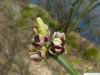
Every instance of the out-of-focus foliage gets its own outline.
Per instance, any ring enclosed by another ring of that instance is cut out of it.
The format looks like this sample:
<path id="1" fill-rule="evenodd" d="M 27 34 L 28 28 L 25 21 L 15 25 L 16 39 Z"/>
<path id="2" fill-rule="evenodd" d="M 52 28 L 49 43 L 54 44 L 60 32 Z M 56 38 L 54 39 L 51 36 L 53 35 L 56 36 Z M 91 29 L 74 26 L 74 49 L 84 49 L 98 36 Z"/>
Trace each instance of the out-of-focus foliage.
<path id="1" fill-rule="evenodd" d="M 75 6 L 74 9 L 71 5 L 72 2 L 68 3 L 68 1 L 72 1 L 70 0 L 65 0 L 66 2 L 63 2 L 64 0 L 60 1 L 62 0 L 43 0 L 46 1 L 50 1 L 45 5 L 42 7 L 46 8 L 49 12 L 49 13 L 41 7 L 37 6 L 30 8 L 29 6 L 25 5 L 24 1 L 28 1 L 26 0 L 18 0 L 18 3 L 16 2 L 17 0 L 2 0 L 2 2 L 0 2 L 0 10 L 3 8 L 3 11 L 0 11 L 0 46 L 0 75 L 7 75 L 7 74 L 11 75 L 11 74 L 15 75 L 15 73 L 18 73 L 18 75 L 33 75 L 29 72 L 30 66 L 29 68 L 29 63 L 33 72 L 34 70 L 35 74 L 42 72 L 41 73 L 41 74 L 45 72 L 47 73 L 47 67 L 44 67 L 44 65 L 41 66 L 40 69 L 36 68 L 33 62 L 30 64 L 31 61 L 27 60 L 27 52 L 29 43 L 32 35 L 31 32 L 27 32 L 23 33 L 20 32 L 19 29 L 18 25 L 22 26 L 22 29 L 26 29 L 31 28 L 34 23 L 35 20 L 34 19 L 39 16 L 40 17 L 42 17 L 44 22 L 52 28 L 62 30 L 62 27 L 65 26 L 64 30 L 65 32 L 73 30 L 80 24 L 76 23 L 78 22 L 87 16 L 90 11 L 91 11 L 90 8 L 93 9 L 99 5 L 99 3 L 95 4 L 93 3 L 97 1 L 95 0 L 88 0 L 93 2 L 88 4 L 86 4 L 86 6 L 90 6 L 87 8 L 90 10 L 86 10 L 86 13 L 85 10 L 87 7 L 82 11 L 83 15 L 80 17 L 79 9 L 81 8 L 77 8 L 82 6 L 79 6 L 83 4 L 82 2 L 86 0 L 78 0 L 78 4 L 73 6 Z M 67 50 L 70 51 L 72 51 L 73 48 L 77 48 L 78 50 L 79 44 L 79 38 L 77 38 L 78 40 L 73 36 L 69 36 L 67 40 L 68 44 Z M 83 56 L 85 55 L 87 59 L 91 59 L 94 60 L 94 57 L 98 55 L 98 51 L 94 49 L 95 50 L 87 49 L 85 50 L 84 51 Z M 54 68 L 55 66 L 55 74 L 53 75 L 56 75 L 57 72 L 62 75 L 66 74 L 66 72 L 62 73 L 61 66 L 57 66 L 57 63 L 52 63 L 51 59 L 50 61 L 51 66 L 52 64 Z M 65 6 L 68 4 L 66 3 L 70 4 L 67 6 L 70 6 L 71 10 L 70 9 L 66 10 L 64 10 L 68 8 L 63 6 Z M 19 1 L 23 1 L 21 7 L 20 9 L 20 3 Z M 72 9 L 76 12 L 73 13 L 70 13 L 70 11 L 73 12 Z M 73 57 L 69 56 L 69 59 L 73 59 Z M 52 4 L 55 7 L 53 8 L 52 9 Z M 41 5 L 45 3 L 40 2 L 41 4 Z M 83 60 L 79 61 L 82 62 L 84 64 Z M 93 4 L 94 7 L 90 7 Z M 51 71 L 49 75 L 52 75 Z M 4 5 L 2 8 L 2 4 L 4 4 Z M 74 15 L 73 17 L 71 14 L 72 14 Z M 77 2 L 76 0 L 75 4 Z M 82 71 L 84 70 L 82 69 L 81 69 Z M 22 5 L 24 4 L 25 6 Z M 3 16 L 1 16 L 2 15 L 3 13 Z M 54 18 L 56 19 L 51 19 Z M 99 56 L 100 58 L 100 53 Z M 79 68 L 81 67 L 80 65 Z M 62 4 L 64 3 L 64 5 Z M 53 9 L 53 13 L 52 11 Z M 68 16 L 70 15 L 70 17 Z M 77 65 L 79 65 L 78 63 Z M 38 69 L 38 73 L 37 71 Z M 40 75 L 39 73 L 38 75 Z M 4 2 L 5 1 L 7 2 Z M 65 9 L 62 9 L 63 8 Z M 83 12 L 84 10 L 84 13 Z M 56 21 L 57 20 L 59 21 Z M 58 26 L 59 25 L 61 26 Z M 73 27 L 74 26 L 76 27 Z M 68 29 L 70 30 L 67 30 Z M 76 58 L 77 60 L 77 57 Z M 87 63 L 86 64 L 87 66 Z"/>
<path id="2" fill-rule="evenodd" d="M 16 75 L 16 74 L 21 75 L 31 75 L 31 74 L 28 69 L 29 65 L 29 61 L 28 63 L 29 60 L 27 60 L 28 56 L 27 58 L 27 49 L 26 51 L 27 47 L 25 37 L 23 36 L 26 36 L 18 31 L 18 26 L 16 25 L 16 21 L 15 21 L 19 16 L 19 12 L 16 10 L 19 10 L 20 5 L 20 1 L 19 3 L 16 3 L 17 0 L 16 1 L 14 0 L 1 0 L 0 3 L 0 11 L 1 9 L 0 14 L 0 75 L 13 75 L 11 74 Z M 24 40 L 24 42 L 22 41 L 23 40 Z M 2 61 L 3 58 L 3 63 Z M 22 40 L 21 39 L 22 38 Z"/>
<path id="3" fill-rule="evenodd" d="M 68 36 L 67 40 L 68 38 L 67 43 L 73 47 L 71 48 L 75 48 L 78 49 L 79 47 L 79 42 L 77 42 L 77 38 L 75 36 L 71 35 L 72 36 Z"/>
<path id="4" fill-rule="evenodd" d="M 83 54 L 84 58 L 91 60 L 95 60 L 94 61 L 98 60 L 99 56 L 99 50 L 95 48 L 89 48 L 91 49 L 87 49 L 86 52 L 85 50 Z"/>
<path id="5" fill-rule="evenodd" d="M 45 23 L 47 23 L 48 26 L 56 29 L 59 25 L 58 21 L 55 20 L 51 18 L 48 12 L 44 9 L 38 6 L 34 5 L 28 5 L 24 7 L 21 11 L 21 18 L 17 20 L 17 24 L 18 24 L 25 28 L 26 29 L 32 27 L 32 26 L 35 22 L 35 20 L 37 17 L 41 17 Z"/>
<path id="6" fill-rule="evenodd" d="M 73 29 L 74 31 L 77 27 L 78 26 L 79 26 L 80 21 L 86 18 L 86 17 L 91 11 L 92 13 L 92 9 L 93 10 L 100 5 L 99 1 L 97 0 L 44 0 L 42 1 L 45 3 L 41 4 L 43 2 L 40 3 L 39 4 L 51 12 L 51 14 L 55 15 L 52 17 L 54 17 L 59 21 L 61 26 L 63 25 L 63 27 L 62 28 L 58 28 L 61 30 L 67 33 L 67 36 Z"/>

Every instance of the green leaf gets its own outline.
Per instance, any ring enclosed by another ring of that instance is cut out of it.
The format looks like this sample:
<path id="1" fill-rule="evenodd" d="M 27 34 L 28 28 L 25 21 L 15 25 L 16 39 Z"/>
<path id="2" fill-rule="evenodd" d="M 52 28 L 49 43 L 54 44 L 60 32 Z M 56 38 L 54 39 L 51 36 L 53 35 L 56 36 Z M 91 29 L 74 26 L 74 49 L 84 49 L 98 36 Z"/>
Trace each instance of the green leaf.
<path id="1" fill-rule="evenodd" d="M 77 70 L 73 68 L 72 64 L 66 59 L 68 58 L 65 59 L 63 55 L 58 55 L 60 56 L 53 56 L 54 59 L 59 63 L 72 75 L 80 75 L 78 71 Z"/>
<path id="2" fill-rule="evenodd" d="M 90 12 L 91 8 L 93 5 L 95 1 L 98 1 L 96 0 L 90 0 L 88 4 L 84 9 L 80 16 L 80 20 L 82 17 L 82 19 L 87 16 Z"/>

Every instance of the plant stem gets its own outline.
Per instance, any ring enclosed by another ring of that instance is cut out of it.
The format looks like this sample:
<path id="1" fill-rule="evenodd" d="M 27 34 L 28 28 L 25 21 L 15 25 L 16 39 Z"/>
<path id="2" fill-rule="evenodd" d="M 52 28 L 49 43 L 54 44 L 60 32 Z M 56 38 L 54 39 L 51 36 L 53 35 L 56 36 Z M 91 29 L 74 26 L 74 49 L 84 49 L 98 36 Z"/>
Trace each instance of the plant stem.
<path id="1" fill-rule="evenodd" d="M 74 69 L 72 65 L 67 59 L 68 58 L 65 59 L 63 55 L 58 55 L 60 56 L 51 56 L 59 63 L 72 75 L 80 75 L 78 71 Z"/>

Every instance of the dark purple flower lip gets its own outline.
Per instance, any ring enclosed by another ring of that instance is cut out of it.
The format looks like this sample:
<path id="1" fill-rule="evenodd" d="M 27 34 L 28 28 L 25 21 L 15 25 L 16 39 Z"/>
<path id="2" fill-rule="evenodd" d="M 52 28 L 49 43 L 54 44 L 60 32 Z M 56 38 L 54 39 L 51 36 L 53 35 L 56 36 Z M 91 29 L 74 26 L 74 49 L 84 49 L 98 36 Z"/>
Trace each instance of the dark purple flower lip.
<path id="1" fill-rule="evenodd" d="M 36 42 L 40 42 L 40 38 L 39 34 L 35 34 L 34 37 L 34 41 Z"/>
<path id="2" fill-rule="evenodd" d="M 57 55 L 54 50 L 55 49 L 49 48 L 49 53 L 53 55 Z"/>
<path id="3" fill-rule="evenodd" d="M 61 54 L 64 52 L 65 52 L 65 48 L 63 47 L 55 46 L 53 46 L 49 48 L 49 52 L 54 55 Z"/>
<path id="4" fill-rule="evenodd" d="M 45 36 L 44 38 L 44 42 L 48 42 L 49 40 L 48 36 Z"/>
<path id="5" fill-rule="evenodd" d="M 37 48 L 41 48 L 42 46 L 39 44 L 35 42 L 33 42 L 32 45 Z"/>
<path id="6" fill-rule="evenodd" d="M 57 49 L 61 49 L 61 46 L 54 46 L 56 50 Z"/>
<path id="7" fill-rule="evenodd" d="M 50 53 L 55 54 L 63 54 L 61 53 L 65 52 L 65 48 L 62 47 L 58 49 L 53 47 L 52 46 L 49 50 Z"/>

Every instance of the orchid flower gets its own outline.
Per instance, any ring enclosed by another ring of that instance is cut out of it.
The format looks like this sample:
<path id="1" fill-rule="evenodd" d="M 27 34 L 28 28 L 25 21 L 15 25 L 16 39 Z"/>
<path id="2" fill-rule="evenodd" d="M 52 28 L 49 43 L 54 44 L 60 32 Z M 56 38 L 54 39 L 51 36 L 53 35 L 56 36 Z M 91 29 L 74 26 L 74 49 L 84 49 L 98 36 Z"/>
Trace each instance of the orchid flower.
<path id="1" fill-rule="evenodd" d="M 31 51 L 29 52 L 30 58 L 34 60 L 35 61 L 39 60 L 38 61 L 42 60 L 42 58 L 46 58 L 47 48 L 46 47 L 49 40 L 49 30 L 47 26 L 42 20 L 39 16 L 36 20 L 37 26 L 35 27 L 34 25 L 33 30 L 34 34 L 35 33 L 32 40 L 32 45 L 34 46 L 31 47 Z"/>
<path id="2" fill-rule="evenodd" d="M 39 60 L 43 58 L 46 58 L 46 54 L 49 52 L 51 54 L 56 55 L 63 54 L 61 53 L 65 52 L 65 37 L 64 33 L 56 32 L 55 31 L 53 35 L 50 36 L 52 37 L 50 41 L 49 39 L 50 35 L 50 32 L 47 25 L 44 23 L 40 17 L 39 16 L 36 20 L 37 26 L 34 26 L 33 29 L 34 34 L 35 33 L 33 37 L 32 44 L 33 46 L 31 48 L 31 52 L 28 52 L 31 54 L 29 54 L 31 59 L 36 60 L 36 59 Z"/>
<path id="3" fill-rule="evenodd" d="M 51 45 L 49 51 L 51 54 L 56 55 L 63 54 L 61 53 L 65 52 L 65 45 L 66 47 L 65 42 L 65 37 L 64 33 L 58 32 L 54 32 L 54 33 L 52 37 Z"/>
<path id="4" fill-rule="evenodd" d="M 65 34 L 61 32 L 54 32 L 53 35 L 50 35 L 50 30 L 49 30 L 47 25 L 44 23 L 40 17 L 39 16 L 36 20 L 36 23 L 37 25 L 33 27 L 34 36 L 33 37 L 32 42 L 29 53 L 30 59 L 34 60 L 34 61 L 38 62 L 42 61 L 42 60 L 47 58 L 47 54 L 53 58 L 57 61 L 67 70 L 72 74 L 70 75 L 79 75 L 79 73 L 68 63 L 69 62 L 65 60 L 61 54 L 65 52 L 66 50 L 65 51 L 66 47 L 65 38 Z"/>

